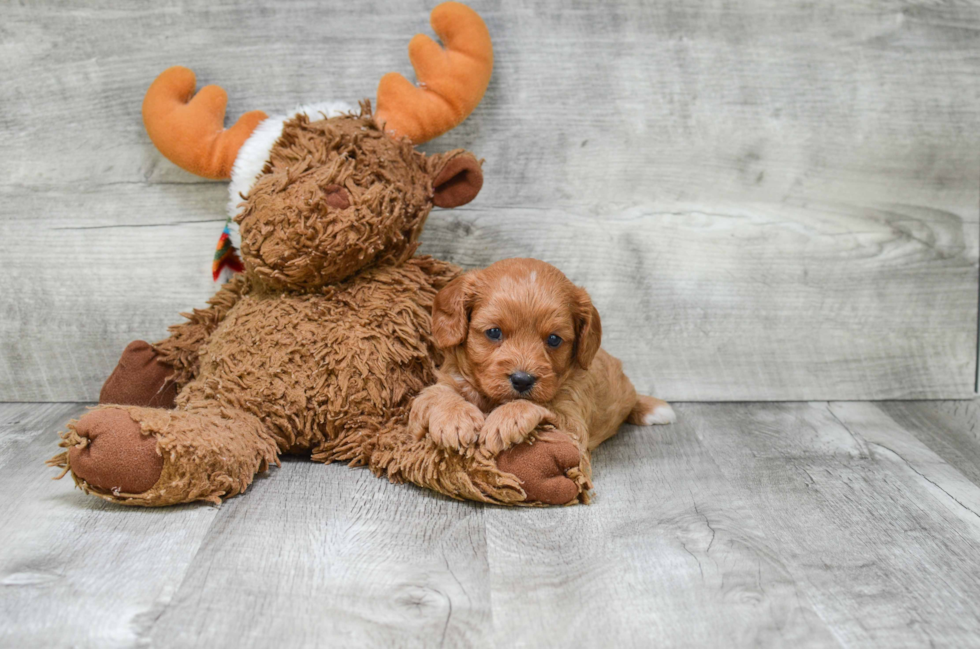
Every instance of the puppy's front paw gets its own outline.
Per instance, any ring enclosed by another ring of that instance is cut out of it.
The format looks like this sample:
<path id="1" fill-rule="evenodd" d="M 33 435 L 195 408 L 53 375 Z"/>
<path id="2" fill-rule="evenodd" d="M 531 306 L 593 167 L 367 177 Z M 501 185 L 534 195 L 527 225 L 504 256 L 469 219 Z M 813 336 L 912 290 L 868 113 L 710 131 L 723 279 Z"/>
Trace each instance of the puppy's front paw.
<path id="1" fill-rule="evenodd" d="M 437 444 L 443 447 L 458 450 L 473 445 L 478 438 L 481 429 L 485 422 L 483 413 L 474 404 L 467 402 L 458 402 L 431 409 L 429 413 L 428 432 L 429 437 Z"/>
<path id="2" fill-rule="evenodd" d="M 479 435 L 480 444 L 490 455 L 495 455 L 524 440 L 543 423 L 552 423 L 552 415 L 550 411 L 543 407 L 527 400 L 516 400 L 501 405 L 488 415 Z"/>

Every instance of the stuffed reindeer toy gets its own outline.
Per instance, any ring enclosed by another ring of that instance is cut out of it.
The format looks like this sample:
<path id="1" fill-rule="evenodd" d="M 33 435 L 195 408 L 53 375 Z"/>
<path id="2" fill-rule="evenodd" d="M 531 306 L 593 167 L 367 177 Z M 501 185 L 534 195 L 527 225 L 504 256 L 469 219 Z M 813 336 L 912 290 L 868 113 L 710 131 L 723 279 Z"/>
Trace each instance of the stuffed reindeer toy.
<path id="1" fill-rule="evenodd" d="M 375 113 L 366 100 L 356 112 L 341 104 L 314 105 L 286 116 L 270 117 L 259 111 L 245 113 L 231 128 L 223 129 L 227 93 L 212 85 L 195 94 L 195 74 L 183 67 L 168 68 L 151 84 L 143 103 L 143 119 L 150 138 L 163 155 L 187 171 L 211 179 L 230 179 L 230 215 L 240 232 L 240 262 L 230 245 L 219 246 L 215 271 L 240 265 L 243 270 L 159 343 L 131 342 L 102 388 L 99 406 L 67 425 L 60 445 L 67 450 L 50 460 L 87 493 L 125 505 L 158 506 L 202 500 L 216 502 L 240 493 L 283 454 L 304 454 L 319 462 L 343 461 L 398 482 L 411 482 L 456 498 L 508 504 L 530 504 L 525 487 L 558 477 L 574 481 L 581 501 L 590 485 L 574 444 L 566 438 L 513 447 L 497 454 L 451 450 L 409 432 L 408 419 L 413 397 L 432 381 L 440 355 L 430 335 L 434 295 L 461 272 L 453 265 L 416 253 L 422 228 L 433 205 L 448 209 L 473 201 L 483 184 L 480 162 L 463 149 L 427 157 L 413 147 L 457 126 L 478 106 L 488 84 L 494 60 L 489 32 L 480 17 L 466 6 L 448 1 L 432 11 L 431 26 L 446 48 L 419 34 L 408 45 L 419 86 L 392 72 L 380 79 Z M 496 462 L 505 453 L 520 453 L 521 460 L 505 473 Z"/>

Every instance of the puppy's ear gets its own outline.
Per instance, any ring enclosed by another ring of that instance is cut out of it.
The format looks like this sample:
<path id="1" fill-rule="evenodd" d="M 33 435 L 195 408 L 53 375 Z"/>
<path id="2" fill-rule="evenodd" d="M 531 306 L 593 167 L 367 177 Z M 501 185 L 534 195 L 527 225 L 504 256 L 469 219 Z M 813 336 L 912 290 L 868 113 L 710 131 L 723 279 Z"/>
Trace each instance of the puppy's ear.
<path id="1" fill-rule="evenodd" d="M 472 281 L 471 274 L 464 274 L 453 280 L 437 293 L 434 300 L 432 318 L 432 335 L 437 346 L 442 349 L 447 349 L 462 344 L 466 339 L 469 326 L 469 304 Z"/>
<path id="2" fill-rule="evenodd" d="M 434 195 L 433 200 L 434 205 L 444 208 L 454 208 L 468 203 L 476 197 L 483 185 L 483 176 L 480 162 L 469 152 L 462 150 L 456 150 L 443 154 L 436 155 L 429 158 L 428 164 L 431 175 Z"/>
<path id="3" fill-rule="evenodd" d="M 601 327 L 601 319 L 588 294 L 584 289 L 577 288 L 574 298 L 575 326 L 576 334 L 574 358 L 577 364 L 583 369 L 588 369 L 600 348 L 602 332 Z"/>

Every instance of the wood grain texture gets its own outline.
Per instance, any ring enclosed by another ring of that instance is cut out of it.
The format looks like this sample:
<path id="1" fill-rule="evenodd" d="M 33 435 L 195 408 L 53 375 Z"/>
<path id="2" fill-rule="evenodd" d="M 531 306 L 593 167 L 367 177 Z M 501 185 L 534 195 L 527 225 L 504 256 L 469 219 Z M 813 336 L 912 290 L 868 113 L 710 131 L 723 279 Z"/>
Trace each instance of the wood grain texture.
<path id="1" fill-rule="evenodd" d="M 738 494 L 753 502 L 763 531 L 768 534 L 790 573 L 805 588 L 816 611 L 843 646 L 976 646 L 980 621 L 974 605 L 980 574 L 978 519 L 971 512 L 980 493 L 976 484 L 936 457 L 873 404 L 813 404 L 693 406 L 681 410 Z"/>
<path id="2" fill-rule="evenodd" d="M 191 505 L 165 510 L 133 509 L 109 504 L 90 497 L 75 489 L 71 480 L 51 481 L 58 472 L 42 464 L 58 450 L 56 432 L 71 418 L 80 416 L 86 408 L 75 404 L 0 404 L 0 529 L 0 645 L 10 647 L 136 647 L 169 604 L 219 510 L 210 506 Z"/>
<path id="3" fill-rule="evenodd" d="M 980 481 L 922 442 L 930 434 L 959 439 L 959 457 L 975 457 L 980 447 L 959 403 L 818 403 L 679 404 L 677 425 L 652 428 L 627 427 L 595 453 L 596 498 L 590 507 L 520 510 L 458 503 L 416 488 L 379 481 L 364 470 L 291 459 L 220 508 L 201 506 L 147 510 L 124 508 L 86 497 L 67 482 L 52 482 L 42 463 L 53 451 L 57 429 L 82 406 L 0 403 L 0 645 L 23 647 L 261 647 L 265 646 L 452 647 L 753 647 L 764 646 L 853 647 L 978 646 L 980 623 L 975 604 L 980 593 Z"/>
<path id="4" fill-rule="evenodd" d="M 881 409 L 889 415 L 898 425 L 907 430 L 934 453 L 968 477 L 975 483 L 980 484 L 980 400 L 964 400 L 960 401 L 935 401 L 919 403 L 891 402 L 880 404 Z"/>
<path id="5" fill-rule="evenodd" d="M 598 449 L 594 457 L 596 494 L 594 506 L 539 511 L 495 509 L 486 512 L 487 541 L 493 591 L 495 638 L 497 647 L 736 647 L 836 647 L 833 633 L 819 617 L 770 540 L 761 532 L 752 507 L 737 494 L 685 422 L 686 407 L 680 407 L 680 425 L 652 428 L 624 427 L 619 435 Z"/>
<path id="6" fill-rule="evenodd" d="M 266 647 L 274 645 L 305 647 L 486 647 L 491 616 L 483 510 L 472 503 L 460 503 L 407 486 L 390 484 L 361 469 L 324 465 L 296 459 L 250 489 L 249 496 L 224 503 L 210 536 L 198 553 L 172 603 L 148 635 L 154 647 Z"/>
<path id="7" fill-rule="evenodd" d="M 976 370 L 978 211 L 980 203 L 980 4 L 857 1 L 832 5 L 764 0 L 722 5 L 715 2 L 499 3 L 474 0 L 495 38 L 496 70 L 484 102 L 462 127 L 424 148 L 429 152 L 464 146 L 485 158 L 485 191 L 467 208 L 432 215 L 423 250 L 471 267 L 509 256 L 535 255 L 554 263 L 591 290 L 604 316 L 607 346 L 622 357 L 640 388 L 670 399 L 735 400 L 963 397 L 973 393 Z M 48 1 L 0 6 L 0 155 L 0 400 L 92 400 L 127 341 L 160 337 L 181 311 L 201 305 L 213 290 L 206 271 L 223 214 L 225 185 L 192 178 L 158 156 L 142 129 L 139 107 L 145 88 L 158 72 L 175 62 L 194 68 L 201 83 L 219 83 L 229 91 L 231 117 L 255 108 L 273 112 L 313 100 L 370 98 L 383 71 L 408 71 L 405 48 L 412 33 L 425 29 L 430 3 L 253 2 L 62 3 Z"/>

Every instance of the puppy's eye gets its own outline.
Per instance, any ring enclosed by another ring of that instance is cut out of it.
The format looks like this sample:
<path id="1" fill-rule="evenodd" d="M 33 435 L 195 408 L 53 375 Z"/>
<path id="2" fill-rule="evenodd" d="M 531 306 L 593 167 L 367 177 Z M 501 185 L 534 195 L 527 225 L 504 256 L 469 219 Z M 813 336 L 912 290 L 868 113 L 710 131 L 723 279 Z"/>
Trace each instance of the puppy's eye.
<path id="1" fill-rule="evenodd" d="M 547 346 L 554 348 L 558 348 L 562 344 L 563 340 L 562 338 L 555 334 L 550 334 L 547 339 Z"/>
<path id="2" fill-rule="evenodd" d="M 494 341 L 499 341 L 502 337 L 502 332 L 498 327 L 494 327 L 484 331 L 487 338 Z"/>

